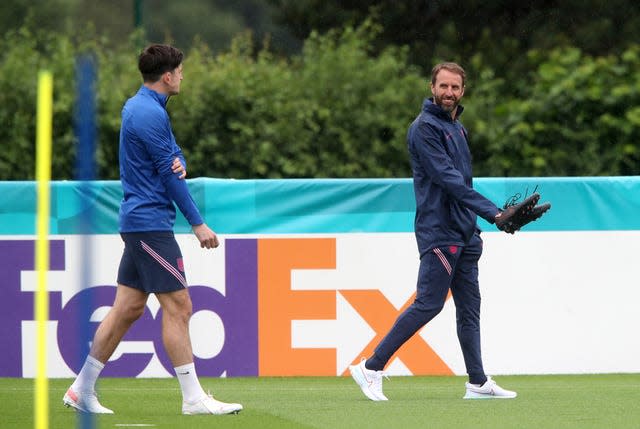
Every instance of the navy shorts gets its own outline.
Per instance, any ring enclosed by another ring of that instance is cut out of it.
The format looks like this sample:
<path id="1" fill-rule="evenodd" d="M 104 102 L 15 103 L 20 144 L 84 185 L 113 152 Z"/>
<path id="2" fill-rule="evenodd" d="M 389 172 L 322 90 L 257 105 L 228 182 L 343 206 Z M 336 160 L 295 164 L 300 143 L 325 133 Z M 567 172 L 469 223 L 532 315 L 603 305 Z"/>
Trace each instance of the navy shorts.
<path id="1" fill-rule="evenodd" d="M 181 251 L 172 231 L 155 231 L 153 232 L 127 233 L 120 233 L 125 245 L 118 271 L 117 283 L 123 285 L 135 288 L 147 293 L 164 293 L 177 291 L 187 287 L 186 279 Z"/>

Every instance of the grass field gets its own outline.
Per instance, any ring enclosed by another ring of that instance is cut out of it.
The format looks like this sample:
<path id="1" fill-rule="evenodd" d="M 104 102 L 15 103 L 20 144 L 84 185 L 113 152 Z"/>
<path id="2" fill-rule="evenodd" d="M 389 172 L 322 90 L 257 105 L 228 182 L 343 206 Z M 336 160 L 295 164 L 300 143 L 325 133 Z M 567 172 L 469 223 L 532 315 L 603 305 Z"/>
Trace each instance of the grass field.
<path id="1" fill-rule="evenodd" d="M 246 378 L 215 379 L 203 378 L 202 385 L 221 400 L 243 403 L 245 410 L 238 415 L 222 416 L 184 416 L 180 414 L 181 397 L 176 379 L 101 379 L 98 386 L 102 404 L 116 411 L 114 415 L 98 416 L 95 421 L 97 428 L 164 428 L 168 429 L 223 428 L 324 428 L 435 428 L 493 428 L 541 429 L 550 428 L 609 429 L 640 428 L 640 374 L 617 374 L 611 375 L 531 376 L 504 376 L 495 378 L 504 387 L 518 391 L 518 398 L 511 400 L 462 400 L 465 377 L 392 377 L 384 382 L 384 390 L 390 401 L 377 403 L 366 400 L 352 380 L 346 377 Z M 0 382 L 0 429 L 24 429 L 33 427 L 33 379 L 2 378 Z M 50 383 L 50 428 L 77 428 L 75 412 L 62 406 L 62 397 L 71 379 L 52 379 Z"/>

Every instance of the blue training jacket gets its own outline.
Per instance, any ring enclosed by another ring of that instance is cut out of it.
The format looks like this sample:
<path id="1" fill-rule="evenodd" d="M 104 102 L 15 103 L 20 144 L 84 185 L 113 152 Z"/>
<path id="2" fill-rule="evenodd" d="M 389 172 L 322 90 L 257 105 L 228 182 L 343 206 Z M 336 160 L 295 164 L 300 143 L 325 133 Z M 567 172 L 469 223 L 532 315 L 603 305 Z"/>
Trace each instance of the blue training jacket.
<path id="1" fill-rule="evenodd" d="M 415 234 L 421 256 L 433 248 L 449 245 L 465 246 L 479 228 L 477 226 L 477 214 L 492 224 L 499 210 L 496 205 L 472 188 L 472 166 L 466 131 L 458 119 L 463 110 L 463 106 L 459 106 L 455 120 L 430 99 L 425 100 L 421 111 L 408 129 L 407 140 L 413 174 L 413 182 L 416 201 Z"/>
<path id="2" fill-rule="evenodd" d="M 202 224 L 203 220 L 189 192 L 186 181 L 172 172 L 171 166 L 174 159 L 178 156 L 186 169 L 186 162 L 173 134 L 169 116 L 166 110 L 167 96 L 156 92 L 142 85 L 136 95 L 127 100 L 122 110 L 122 123 L 120 133 L 119 157 L 120 161 L 120 178 L 124 194 L 119 213 L 119 232 L 167 231 L 173 229 L 176 213 L 174 201 L 191 226 Z"/>

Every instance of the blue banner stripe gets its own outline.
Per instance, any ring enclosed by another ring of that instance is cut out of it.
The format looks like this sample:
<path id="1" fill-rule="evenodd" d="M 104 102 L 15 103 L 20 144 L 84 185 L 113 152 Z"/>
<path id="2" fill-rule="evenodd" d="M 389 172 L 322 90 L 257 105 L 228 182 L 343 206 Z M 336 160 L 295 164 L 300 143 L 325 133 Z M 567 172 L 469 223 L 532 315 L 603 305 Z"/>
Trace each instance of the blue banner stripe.
<path id="1" fill-rule="evenodd" d="M 380 232 L 412 232 L 415 205 L 411 179 L 316 179 L 238 180 L 200 178 L 188 180 L 190 189 L 208 224 L 220 234 L 254 234 Z M 536 187 L 543 200 L 551 202 L 553 207 L 543 218 L 527 227 L 526 231 L 640 230 L 640 176 L 626 177 L 514 178 L 479 178 L 473 183 L 476 189 L 500 206 L 512 195 L 531 193 Z M 83 207 L 80 201 L 92 201 L 94 211 L 94 221 L 91 227 L 94 234 L 117 234 L 119 205 L 122 193 L 119 181 L 93 181 L 88 189 L 75 181 L 52 182 L 52 204 L 50 230 L 52 234 L 79 234 Z M 0 235 L 34 235 L 36 182 L 0 182 L 0 192 L 4 198 L 0 208 Z M 191 228 L 179 213 L 175 231 L 179 233 L 189 233 Z M 479 224 L 485 231 L 495 231 L 495 227 L 480 219 Z"/>

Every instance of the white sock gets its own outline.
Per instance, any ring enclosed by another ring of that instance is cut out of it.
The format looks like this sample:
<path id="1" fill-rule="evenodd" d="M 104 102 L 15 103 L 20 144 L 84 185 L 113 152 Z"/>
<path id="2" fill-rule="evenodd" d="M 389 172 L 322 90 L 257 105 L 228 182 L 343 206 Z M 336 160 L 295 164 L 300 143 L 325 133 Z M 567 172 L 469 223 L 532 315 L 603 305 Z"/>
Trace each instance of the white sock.
<path id="1" fill-rule="evenodd" d="M 199 382 L 195 369 L 194 362 L 174 368 L 182 391 L 183 401 L 188 402 L 194 402 L 200 399 L 206 395 Z"/>
<path id="2" fill-rule="evenodd" d="M 91 356 L 88 355 L 82 368 L 71 387 L 76 392 L 94 392 L 96 382 L 100 374 L 104 367 L 104 364 Z"/>

